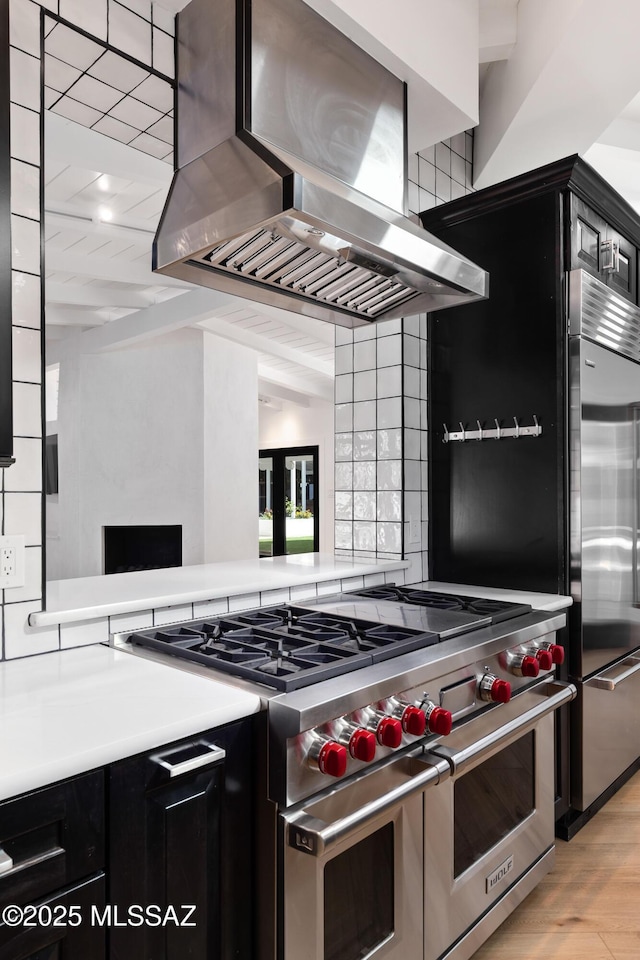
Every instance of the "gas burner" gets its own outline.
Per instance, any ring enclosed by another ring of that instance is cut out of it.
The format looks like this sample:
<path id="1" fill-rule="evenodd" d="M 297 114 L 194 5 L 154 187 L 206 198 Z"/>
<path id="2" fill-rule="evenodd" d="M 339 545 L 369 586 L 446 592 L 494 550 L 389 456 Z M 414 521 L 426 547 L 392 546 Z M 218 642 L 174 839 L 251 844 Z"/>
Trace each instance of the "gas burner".
<path id="1" fill-rule="evenodd" d="M 383 586 L 367 588 L 353 592 L 355 596 L 366 597 L 379 600 L 397 601 L 402 599 L 402 595 L 400 589 L 392 585 L 387 585 Z"/>
<path id="2" fill-rule="evenodd" d="M 416 590 L 408 590 L 404 591 L 399 591 L 402 602 L 414 603 L 419 605 L 436 609 L 447 610 L 462 610 L 466 609 L 465 605 L 462 598 L 450 595 L 446 595 Z"/>

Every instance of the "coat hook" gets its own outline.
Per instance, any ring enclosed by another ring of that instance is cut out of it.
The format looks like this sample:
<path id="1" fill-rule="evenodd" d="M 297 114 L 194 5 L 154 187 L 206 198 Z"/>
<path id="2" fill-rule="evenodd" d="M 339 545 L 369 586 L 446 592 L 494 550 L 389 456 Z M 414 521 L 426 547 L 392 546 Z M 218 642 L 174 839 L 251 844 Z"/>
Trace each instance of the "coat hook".
<path id="1" fill-rule="evenodd" d="M 535 429 L 535 436 L 539 436 L 541 432 L 541 430 L 538 421 L 537 417 L 534 413 L 533 418 Z"/>
<path id="2" fill-rule="evenodd" d="M 466 439 L 466 431 L 463 425 L 462 421 L 459 421 L 460 430 L 462 434 L 462 441 L 463 443 Z"/>
<path id="3" fill-rule="evenodd" d="M 497 418 L 493 418 L 496 426 L 497 435 L 496 439 L 501 439 L 501 428 L 499 422 Z"/>
<path id="4" fill-rule="evenodd" d="M 478 439 L 482 441 L 484 439 L 483 434 L 483 429 L 479 420 L 477 419 L 476 421 L 478 428 L 479 435 Z"/>
<path id="5" fill-rule="evenodd" d="M 448 443 L 449 441 L 449 432 L 446 423 L 443 423 L 444 435 L 443 442 Z"/>
<path id="6" fill-rule="evenodd" d="M 520 426 L 516 417 L 513 418 L 514 421 L 515 427 L 515 439 L 519 438 L 520 434 Z"/>

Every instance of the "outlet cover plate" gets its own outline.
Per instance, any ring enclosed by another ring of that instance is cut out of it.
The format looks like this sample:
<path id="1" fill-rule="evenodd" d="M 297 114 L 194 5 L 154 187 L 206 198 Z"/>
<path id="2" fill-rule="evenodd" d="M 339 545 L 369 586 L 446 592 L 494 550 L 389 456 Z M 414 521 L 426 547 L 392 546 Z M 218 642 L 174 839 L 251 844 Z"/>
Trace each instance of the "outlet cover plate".
<path id="1" fill-rule="evenodd" d="M 13 536 L 0 536 L 0 558 L 2 558 L 4 549 L 12 550 L 13 554 L 13 572 L 9 575 L 3 575 L 0 568 L 0 589 L 8 589 L 25 586 L 25 537 L 21 535 L 15 535 Z"/>

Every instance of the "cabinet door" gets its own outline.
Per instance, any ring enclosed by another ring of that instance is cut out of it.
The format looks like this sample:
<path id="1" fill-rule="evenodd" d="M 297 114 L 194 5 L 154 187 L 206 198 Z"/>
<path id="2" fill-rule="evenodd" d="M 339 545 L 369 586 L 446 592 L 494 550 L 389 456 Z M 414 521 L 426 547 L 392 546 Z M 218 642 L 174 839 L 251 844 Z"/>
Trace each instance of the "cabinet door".
<path id="1" fill-rule="evenodd" d="M 109 774 L 110 818 L 110 899 L 124 916 L 131 905 L 158 906 L 162 913 L 173 906 L 179 922 L 185 919 L 187 904 L 195 907 L 189 919 L 190 926 L 178 925 L 172 914 L 163 926 L 123 927 L 110 930 L 111 960 L 218 960 L 222 957 L 252 959 L 251 882 L 247 860 L 251 850 L 251 791 L 245 775 L 250 768 L 251 757 L 244 756 L 244 765 L 238 763 L 238 734 L 242 742 L 244 724 L 235 724 L 157 751 L 112 765 Z M 222 746 L 228 751 L 226 759 L 220 759 L 210 746 Z"/>
<path id="2" fill-rule="evenodd" d="M 50 786 L 15 799 L 0 803 L 0 848 L 13 862 L 13 868 L 0 875 L 0 908 L 7 904 L 23 904 L 38 899 L 99 871 L 104 867 L 104 776 L 101 770 Z"/>
<path id="3" fill-rule="evenodd" d="M 605 239 L 607 227 L 606 222 L 581 200 L 575 196 L 571 194 L 571 269 L 583 268 L 597 276 L 601 277 L 601 246 Z"/>
<path id="4" fill-rule="evenodd" d="M 92 921 L 92 908 L 96 907 L 99 914 L 103 913 L 105 898 L 105 876 L 101 874 L 63 893 L 34 903 L 36 909 L 43 909 L 41 915 L 45 922 L 29 927 L 8 927 L 0 922 L 0 960 L 106 960 L 106 928 Z M 76 925 L 69 925 L 70 917 L 74 924 L 78 916 L 82 921 Z M 49 922 L 50 917 L 61 925 L 56 926 Z M 36 922 L 37 914 L 30 922 Z M 70 912 L 72 906 L 77 909 Z"/>
<path id="5" fill-rule="evenodd" d="M 618 253 L 615 269 L 603 269 L 603 278 L 608 285 L 627 299 L 637 303 L 637 249 L 612 227 L 607 227 L 605 241 L 612 241 L 616 246 Z"/>

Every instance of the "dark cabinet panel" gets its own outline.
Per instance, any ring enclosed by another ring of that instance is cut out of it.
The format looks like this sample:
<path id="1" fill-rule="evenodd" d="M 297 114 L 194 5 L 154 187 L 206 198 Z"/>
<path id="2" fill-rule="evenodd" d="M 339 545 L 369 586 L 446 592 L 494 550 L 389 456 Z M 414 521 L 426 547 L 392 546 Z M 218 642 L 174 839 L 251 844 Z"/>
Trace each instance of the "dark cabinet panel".
<path id="1" fill-rule="evenodd" d="M 573 269 L 584 268 L 629 300 L 637 302 L 637 248 L 579 197 L 569 194 L 570 212 L 568 219 L 570 235 L 570 262 Z"/>
<path id="2" fill-rule="evenodd" d="M 33 926 L 8 927 L 0 922 L 0 960 L 106 960 L 106 928 L 97 922 L 91 911 L 95 908 L 101 914 L 105 900 L 105 881 L 103 873 L 64 892 L 36 902 L 33 906 L 36 911 L 35 916 L 26 918 Z M 36 922 L 39 914 L 43 922 Z"/>
<path id="3" fill-rule="evenodd" d="M 0 876 L 0 906 L 31 902 L 104 868 L 104 776 L 100 770 L 0 804 L 0 846 L 13 861 L 13 869 Z"/>
<path id="4" fill-rule="evenodd" d="M 251 785 L 252 756 L 251 721 L 243 721 L 113 765 L 109 769 L 110 823 L 110 898 L 124 917 L 132 905 L 157 905 L 163 913 L 171 907 L 176 908 L 179 920 L 184 918 L 183 904 L 195 906 L 189 926 L 176 925 L 173 919 L 163 926 L 123 927 L 111 930 L 111 960 L 212 960 L 253 960 L 253 906 L 251 860 L 253 845 Z M 209 749 L 210 745 L 226 751 L 223 759 Z"/>

